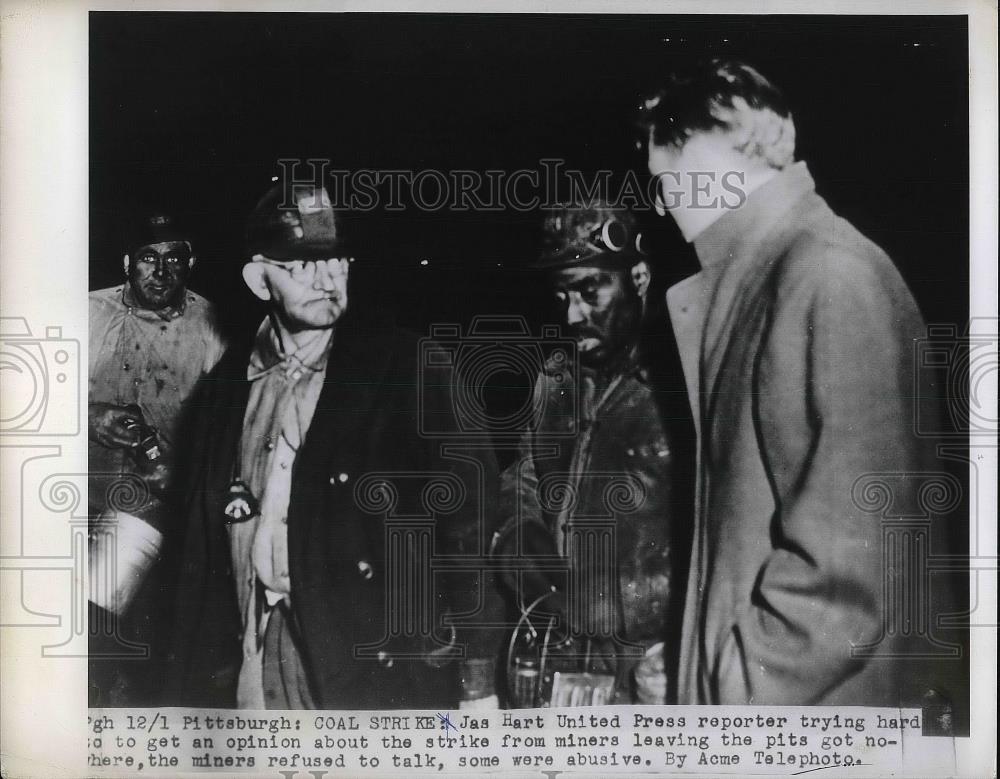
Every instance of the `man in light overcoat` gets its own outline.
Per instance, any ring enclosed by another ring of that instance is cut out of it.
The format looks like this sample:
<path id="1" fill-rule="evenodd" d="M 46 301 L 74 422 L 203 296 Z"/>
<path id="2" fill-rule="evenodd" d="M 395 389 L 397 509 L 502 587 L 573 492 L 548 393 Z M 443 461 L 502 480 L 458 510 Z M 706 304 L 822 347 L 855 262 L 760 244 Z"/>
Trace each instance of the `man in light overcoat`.
<path id="1" fill-rule="evenodd" d="M 858 499 L 858 485 L 874 480 L 891 481 L 895 501 L 919 514 L 920 486 L 928 468 L 928 446 L 914 433 L 914 342 L 925 334 L 921 315 L 896 266 L 881 249 L 833 212 L 817 193 L 806 163 L 794 161 L 796 127 L 782 94 L 756 70 L 742 63 L 714 60 L 674 77 L 642 106 L 640 122 L 651 174 L 659 178 L 658 209 L 670 212 L 687 242 L 693 243 L 702 271 L 670 289 L 667 300 L 682 359 L 699 440 L 696 518 L 681 643 L 679 700 L 688 704 L 895 705 L 925 701 L 941 692 L 893 620 L 903 619 L 891 588 L 908 588 L 927 604 L 927 571 L 893 570 L 884 518 Z"/>

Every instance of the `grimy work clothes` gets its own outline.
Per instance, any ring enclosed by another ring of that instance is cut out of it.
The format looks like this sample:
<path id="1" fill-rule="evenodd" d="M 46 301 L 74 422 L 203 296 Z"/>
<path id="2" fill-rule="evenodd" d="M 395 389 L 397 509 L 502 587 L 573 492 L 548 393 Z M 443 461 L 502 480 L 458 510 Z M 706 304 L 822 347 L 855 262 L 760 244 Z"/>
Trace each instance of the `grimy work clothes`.
<path id="1" fill-rule="evenodd" d="M 129 283 L 89 293 L 89 402 L 139 407 L 145 423 L 156 428 L 162 458 L 170 458 L 179 442 L 184 417 L 196 385 L 220 359 L 225 347 L 211 303 L 188 289 L 177 305 L 153 312 L 137 305 Z M 170 597 L 164 585 L 172 578 L 170 549 L 163 549 L 159 560 L 151 567 L 125 613 L 117 617 L 90 603 L 90 624 L 95 627 L 91 632 L 89 674 L 90 706 L 153 705 L 162 670 L 161 665 Z M 136 481 L 138 464 L 131 450 L 106 447 L 94 440 L 88 440 L 88 511 L 92 520 L 107 508 L 109 493 L 127 504 L 134 498 L 136 504 L 149 497 Z M 148 651 L 148 657 L 135 658 L 135 654 Z M 144 508 L 156 503 L 152 497 Z"/>
<path id="2" fill-rule="evenodd" d="M 225 342 L 217 326 L 212 304 L 188 289 L 178 305 L 159 311 L 146 310 L 136 305 L 129 284 L 91 292 L 89 296 L 89 382 L 88 401 L 138 406 L 146 423 L 157 429 L 161 448 L 167 455 L 174 447 L 182 410 L 198 381 L 214 367 L 225 351 Z M 121 448 L 108 448 L 91 440 L 88 448 L 90 505 L 92 515 L 104 509 L 104 497 L 110 478 L 117 474 L 135 472 L 135 462 L 129 451 Z"/>
<path id="3" fill-rule="evenodd" d="M 683 542 L 690 519 L 681 490 L 674 489 L 678 438 L 645 369 L 634 352 L 626 367 L 599 387 L 589 369 L 550 359 L 535 388 L 536 419 L 521 440 L 518 458 L 502 473 L 501 506 L 507 522 L 495 545 L 495 553 L 511 571 L 509 577 L 523 609 L 553 587 L 556 593 L 538 605 L 542 613 L 559 615 L 562 633 L 574 634 L 578 645 L 591 639 L 595 653 L 604 652 L 603 665 L 618 676 L 618 700 L 629 702 L 627 671 L 651 645 L 667 642 L 666 668 L 671 668 L 670 653 L 678 638 L 672 626 L 679 622 L 676 567 L 687 551 Z"/>

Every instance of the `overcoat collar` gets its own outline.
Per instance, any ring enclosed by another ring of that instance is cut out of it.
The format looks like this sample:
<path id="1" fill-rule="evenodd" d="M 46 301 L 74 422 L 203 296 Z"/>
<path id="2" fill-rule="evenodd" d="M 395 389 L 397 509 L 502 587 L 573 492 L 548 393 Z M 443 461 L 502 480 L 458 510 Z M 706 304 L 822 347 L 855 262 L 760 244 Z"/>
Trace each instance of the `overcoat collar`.
<path id="1" fill-rule="evenodd" d="M 743 205 L 728 212 L 698 235 L 693 243 L 700 264 L 706 269 L 721 263 L 730 261 L 746 253 L 747 248 L 757 245 L 774 227 L 792 206 L 808 193 L 815 190 L 815 184 L 804 162 L 800 161 L 788 167 L 749 195 Z"/>

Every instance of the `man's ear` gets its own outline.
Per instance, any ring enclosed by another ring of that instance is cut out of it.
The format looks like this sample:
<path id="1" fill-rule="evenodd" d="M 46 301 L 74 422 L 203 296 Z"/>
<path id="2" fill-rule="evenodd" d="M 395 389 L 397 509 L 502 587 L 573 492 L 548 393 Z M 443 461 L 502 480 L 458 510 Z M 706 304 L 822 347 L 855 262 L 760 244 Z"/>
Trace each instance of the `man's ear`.
<path id="1" fill-rule="evenodd" d="M 250 262 L 244 265 L 242 272 L 243 278 L 247 286 L 253 294 L 263 301 L 267 301 L 271 299 L 271 292 L 267 283 L 266 272 L 266 267 L 263 263 L 257 262 Z"/>
<path id="2" fill-rule="evenodd" d="M 123 269 L 126 276 L 129 274 L 130 262 L 130 258 L 128 254 L 123 254 Z"/>
<path id="3" fill-rule="evenodd" d="M 192 245 L 191 241 L 182 241 L 187 247 L 190 253 L 190 256 L 188 264 L 188 272 L 192 271 L 197 261 L 197 256 Z"/>
<path id="4" fill-rule="evenodd" d="M 649 266 L 645 260 L 641 260 L 631 267 L 630 274 L 632 281 L 637 293 L 644 302 L 646 299 L 651 277 Z"/>

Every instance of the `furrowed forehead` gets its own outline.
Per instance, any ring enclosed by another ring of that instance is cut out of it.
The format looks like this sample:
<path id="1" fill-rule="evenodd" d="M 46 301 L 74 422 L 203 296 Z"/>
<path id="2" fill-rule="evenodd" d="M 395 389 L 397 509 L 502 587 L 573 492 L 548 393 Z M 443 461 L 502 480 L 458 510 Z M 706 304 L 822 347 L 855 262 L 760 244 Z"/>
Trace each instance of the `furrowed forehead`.
<path id="1" fill-rule="evenodd" d="M 140 254 L 150 250 L 161 253 L 172 250 L 183 249 L 190 250 L 190 244 L 186 241 L 169 241 L 146 244 L 137 247 L 136 254 Z"/>
<path id="2" fill-rule="evenodd" d="M 286 265 L 295 264 L 308 264 L 324 262 L 328 265 L 339 264 L 346 258 L 338 257 L 318 257 L 310 256 L 274 258 L 259 254 L 252 255 L 252 261 Z"/>
<path id="3" fill-rule="evenodd" d="M 583 266 L 558 269 L 552 272 L 552 280 L 556 285 L 571 288 L 594 282 L 603 283 L 612 280 L 616 272 L 607 268 L 596 266 Z"/>

